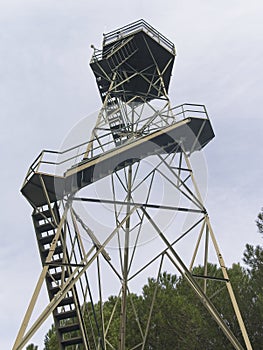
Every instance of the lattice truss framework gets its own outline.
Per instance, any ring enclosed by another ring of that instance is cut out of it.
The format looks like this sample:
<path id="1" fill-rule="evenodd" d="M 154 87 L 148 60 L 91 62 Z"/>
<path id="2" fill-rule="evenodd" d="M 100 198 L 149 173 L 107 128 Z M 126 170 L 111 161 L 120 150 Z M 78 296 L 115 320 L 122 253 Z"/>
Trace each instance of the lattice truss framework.
<path id="1" fill-rule="evenodd" d="M 151 58 L 150 64 L 138 70 L 132 63 L 132 58 L 138 51 L 134 33 L 119 40 L 102 52 L 95 51 L 91 62 L 103 103 L 89 141 L 67 151 L 57 153 L 56 171 L 63 169 L 65 179 L 70 176 L 72 187 L 61 195 L 58 189 L 55 201 L 41 167 L 48 164 L 42 153 L 39 161 L 32 166 L 24 185 L 24 189 L 35 175 L 41 185 L 37 185 L 47 202 L 38 205 L 24 192 L 34 209 L 32 216 L 37 238 L 43 268 L 18 335 L 13 350 L 22 349 L 52 312 L 61 349 L 126 349 L 126 336 L 131 316 L 127 317 L 127 308 L 131 309 L 140 339 L 131 349 L 146 349 L 160 276 L 165 271 L 181 274 L 236 350 L 244 348 L 229 328 L 221 312 L 216 308 L 207 292 L 207 282 L 218 284 L 218 294 L 222 288 L 226 288 L 247 349 L 252 349 L 233 291 L 232 286 L 193 172 L 189 158 L 193 152 L 201 149 L 209 140 L 202 138 L 209 120 L 204 106 L 188 104 L 172 108 L 167 92 L 169 83 L 165 77 L 166 71 L 171 71 L 175 53 L 174 48 L 170 48 L 173 54 L 161 68 L 149 43 L 148 33 L 143 38 L 146 50 Z M 146 323 L 142 323 L 131 297 L 133 292 L 138 293 L 138 285 L 146 282 L 149 276 L 156 277 L 156 286 L 149 309 Z M 31 321 L 31 316 L 45 280 L 50 301 L 35 321 Z M 219 278 L 207 274 L 210 250 L 217 259 L 223 275 Z M 119 296 L 110 314 L 105 315 L 103 305 L 107 296 L 113 294 Z M 119 321 L 119 334 L 118 345 L 112 343 L 110 335 L 117 314 Z M 136 94 L 126 86 L 137 79 L 146 83 L 145 88 Z M 196 262 L 204 265 L 204 275 L 196 276 L 191 273 Z M 87 175 L 89 163 L 96 161 L 92 171 L 92 180 L 88 182 Z M 113 161 L 107 169 L 102 169 L 101 163 L 106 156 Z M 197 121 L 203 121 L 196 131 L 191 125 Z M 173 130 L 180 130 L 179 134 L 172 134 Z"/>

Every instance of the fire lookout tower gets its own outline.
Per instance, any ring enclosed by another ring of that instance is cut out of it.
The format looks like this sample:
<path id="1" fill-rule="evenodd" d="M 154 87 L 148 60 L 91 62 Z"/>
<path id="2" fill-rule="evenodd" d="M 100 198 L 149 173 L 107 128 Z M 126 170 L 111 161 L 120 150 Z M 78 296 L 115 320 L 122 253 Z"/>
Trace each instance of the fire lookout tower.
<path id="1" fill-rule="evenodd" d="M 169 269 L 180 273 L 216 322 L 235 349 L 244 349 L 207 295 L 207 280 L 218 283 L 218 279 L 209 276 L 208 265 L 210 246 L 214 251 L 222 271 L 218 291 L 225 284 L 247 349 L 252 349 L 212 227 L 191 167 L 190 156 L 205 147 L 215 136 L 205 106 L 190 104 L 171 107 L 168 93 L 172 70 L 176 54 L 174 44 L 143 20 L 141 20 L 104 35 L 102 49 L 95 49 L 90 64 L 96 80 L 102 103 L 95 126 L 88 141 L 64 151 L 43 151 L 30 167 L 21 191 L 33 208 L 32 217 L 42 265 L 42 270 L 37 284 L 14 345 L 14 350 L 22 349 L 47 318 L 52 314 L 60 348 L 64 350 L 81 349 L 146 349 L 156 297 L 154 292 L 149 310 L 146 323 L 142 323 L 132 302 L 132 290 L 154 271 L 157 285 L 163 271 Z M 29 328 L 29 323 L 44 281 L 48 290 L 49 303 Z M 126 337 L 131 315 L 127 313 L 128 308 L 132 310 L 139 338 L 134 344 L 128 346 Z M 111 288 L 118 296 L 110 316 L 104 314 L 103 303 Z M 201 253 L 205 273 L 198 277 L 192 273 L 194 264 Z M 109 335 L 117 314 L 119 339 L 112 340 Z M 186 239 L 188 253 L 192 248 L 193 254 L 188 264 L 180 245 Z"/>

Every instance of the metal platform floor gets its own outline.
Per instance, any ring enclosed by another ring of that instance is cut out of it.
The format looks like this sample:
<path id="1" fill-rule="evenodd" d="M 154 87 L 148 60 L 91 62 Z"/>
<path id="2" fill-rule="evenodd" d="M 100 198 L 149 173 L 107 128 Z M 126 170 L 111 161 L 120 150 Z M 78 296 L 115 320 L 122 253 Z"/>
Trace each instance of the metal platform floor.
<path id="1" fill-rule="evenodd" d="M 181 152 L 183 148 L 185 152 L 190 153 L 201 149 L 215 136 L 209 119 L 197 118 L 187 118 L 169 126 L 127 142 L 96 157 L 84 159 L 76 165 L 68 170 L 61 176 L 35 171 L 30 177 L 26 179 L 21 190 L 22 193 L 34 207 L 38 207 L 48 203 L 47 195 L 51 203 L 61 199 L 65 196 L 76 192 L 84 187 L 109 175 L 127 166 L 154 154 L 159 154 L 177 152 Z"/>

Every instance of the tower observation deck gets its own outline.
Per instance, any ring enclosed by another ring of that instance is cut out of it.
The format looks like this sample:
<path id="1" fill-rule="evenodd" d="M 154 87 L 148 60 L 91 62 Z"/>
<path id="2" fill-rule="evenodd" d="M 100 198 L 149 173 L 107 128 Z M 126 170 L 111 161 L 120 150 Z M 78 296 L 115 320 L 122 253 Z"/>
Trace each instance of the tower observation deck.
<path id="1" fill-rule="evenodd" d="M 102 50 L 95 50 L 90 64 L 95 76 L 102 100 L 103 102 L 110 91 L 112 97 L 118 98 L 124 101 L 143 102 L 158 98 L 165 96 L 168 90 L 175 56 L 175 45 L 143 20 L 139 21 L 104 35 Z"/>
<path id="2" fill-rule="evenodd" d="M 103 105 L 91 139 L 86 145 L 75 145 L 76 156 L 72 155 L 75 151 L 71 149 L 62 152 L 49 151 L 42 151 L 30 168 L 22 188 L 22 192 L 32 204 L 37 206 L 42 205 L 47 201 L 40 180 L 40 175 L 44 181 L 50 200 L 53 202 L 115 171 L 117 159 L 122 159 L 118 164 L 118 169 L 156 153 L 162 153 L 174 149 L 178 151 L 183 148 L 188 154 L 201 149 L 215 136 L 204 105 L 185 104 L 171 108 L 168 96 L 168 91 L 175 54 L 175 45 L 142 19 L 134 23 L 104 35 L 102 49 L 95 49 L 90 64 L 95 76 Z M 152 100 L 159 100 L 163 105 L 156 111 L 153 107 L 150 117 L 141 115 L 141 111 L 137 112 L 135 120 L 134 113 L 142 104 L 146 105 Z M 63 174 L 46 173 L 41 169 L 54 169 L 62 164 L 69 166 Z M 97 143 L 88 154 L 85 148 Z M 61 159 L 60 154 L 64 154 L 63 161 L 56 159 Z M 79 153 L 80 148 L 85 151 Z"/>
<path id="3" fill-rule="evenodd" d="M 62 151 L 42 151 L 30 167 L 23 183 L 21 191 L 33 208 L 32 218 L 43 268 L 12 350 L 22 350 L 34 334 L 52 314 L 60 350 L 119 349 L 147 349 L 151 318 L 156 295 L 153 296 L 146 324 L 139 318 L 133 305 L 135 323 L 138 327 L 138 337 L 128 341 L 127 334 L 130 319 L 127 315 L 132 283 L 150 268 L 155 265 L 158 282 L 168 260 L 171 267 L 182 275 L 235 349 L 242 350 L 242 345 L 207 295 L 207 280 L 221 283 L 217 291 L 225 283 L 246 348 L 252 350 L 247 334 L 231 285 L 222 255 L 219 249 L 191 167 L 190 158 L 193 152 L 201 151 L 215 136 L 205 106 L 200 104 L 185 103 L 172 108 L 168 93 L 176 52 L 174 44 L 145 21 L 141 20 L 103 35 L 102 49 L 95 48 L 89 65 L 94 73 L 102 103 L 95 125 L 87 141 Z M 119 286 L 117 301 L 120 305 L 119 315 L 115 304 L 110 316 L 103 311 L 103 285 L 109 288 Z M 177 249 L 177 244 L 190 235 L 196 244 L 189 268 Z M 29 328 L 34 308 L 45 280 L 50 302 Z M 209 275 L 208 266 L 209 238 L 214 249 L 222 272 L 222 278 L 216 279 Z M 204 275 L 198 276 L 191 273 L 204 238 Z M 155 235 L 156 245 L 147 250 L 148 235 Z M 111 337 L 111 331 L 118 323 L 118 339 Z M 164 220 L 173 212 L 169 231 Z M 181 224 L 186 222 L 189 215 L 192 223 L 186 230 Z M 204 283 L 202 288 L 195 278 L 202 278 Z M 136 260 L 138 250 L 141 257 Z"/>

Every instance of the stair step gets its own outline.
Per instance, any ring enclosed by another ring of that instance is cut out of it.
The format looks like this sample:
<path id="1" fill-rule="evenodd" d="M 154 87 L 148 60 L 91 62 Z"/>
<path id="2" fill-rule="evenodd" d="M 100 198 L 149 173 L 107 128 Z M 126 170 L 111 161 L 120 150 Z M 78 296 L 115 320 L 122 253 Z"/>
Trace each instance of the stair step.
<path id="1" fill-rule="evenodd" d="M 72 310 L 61 312 L 57 313 L 59 312 L 54 313 L 54 317 L 59 320 L 61 320 L 71 318 L 77 317 L 77 313 L 75 309 L 73 310 Z"/>
<path id="2" fill-rule="evenodd" d="M 61 334 L 68 333 L 74 331 L 76 331 L 80 329 L 80 327 L 79 323 L 74 323 L 70 324 L 61 326 L 60 325 L 58 329 Z"/>
<path id="3" fill-rule="evenodd" d="M 113 56 L 118 52 L 122 50 L 125 46 L 127 47 L 128 45 L 128 47 L 132 46 L 131 41 L 133 41 L 133 37 L 131 37 L 127 39 L 122 41 L 121 43 L 112 47 L 110 52 L 108 53 L 106 58 L 108 59 L 112 56 Z"/>
<path id="4" fill-rule="evenodd" d="M 60 306 L 73 305 L 74 303 L 74 299 L 72 295 L 71 297 L 67 297 L 63 298 L 59 304 L 57 305 Z"/>
<path id="5" fill-rule="evenodd" d="M 38 239 L 39 241 L 42 245 L 49 244 L 52 242 L 55 236 L 55 234 L 49 234 L 51 235 L 43 236 Z"/>
<path id="6" fill-rule="evenodd" d="M 61 341 L 61 344 L 64 346 L 68 346 L 72 345 L 81 344 L 83 343 L 83 341 L 82 337 L 76 337 L 67 339 Z"/>
<path id="7" fill-rule="evenodd" d="M 53 267 L 58 267 L 62 265 L 62 258 L 59 258 L 51 261 L 51 267 L 50 265 L 51 269 Z"/>
<path id="8" fill-rule="evenodd" d="M 34 220 L 39 221 L 46 218 L 51 218 L 52 216 L 52 215 L 49 209 L 39 212 L 36 212 L 32 215 L 34 219 Z"/>
<path id="9" fill-rule="evenodd" d="M 78 349 L 83 347 L 83 339 L 80 335 L 80 326 L 77 315 L 76 305 L 78 305 L 78 299 L 76 299 L 72 288 L 64 297 L 53 311 L 53 315 L 58 326 L 57 330 L 64 339 L 60 340 L 60 347 L 64 349 Z M 41 259 L 44 266 L 46 263 L 46 258 L 50 250 L 50 246 L 55 237 L 55 233 L 57 226 L 52 224 L 54 223 L 51 212 L 46 205 L 44 211 L 42 207 L 38 209 L 43 210 L 39 212 L 34 211 L 32 217 L 39 246 Z M 70 267 L 63 268 L 62 264 L 66 259 L 67 254 L 65 251 L 65 255 L 62 259 L 63 249 L 64 245 L 61 245 L 62 239 L 63 238 L 59 237 L 52 260 L 49 266 L 49 273 L 46 277 L 46 282 L 50 300 L 52 300 L 56 294 L 61 291 L 62 278 L 66 280 L 69 276 L 71 269 Z M 56 203 L 54 205 L 54 214 L 58 221 L 60 221 L 60 217 L 59 210 Z M 55 281 L 59 284 L 57 285 L 53 282 Z M 66 312 L 62 310 L 66 308 Z"/>
<path id="10" fill-rule="evenodd" d="M 56 247 L 54 253 L 54 255 L 53 256 L 58 254 L 63 253 L 63 246 L 61 245 L 57 246 Z M 48 248 L 49 249 L 45 249 L 41 251 L 41 255 L 44 257 L 47 257 L 49 253 L 50 249 Z"/>
<path id="11" fill-rule="evenodd" d="M 57 281 L 61 280 L 62 276 L 62 272 L 56 272 L 47 276 L 47 279 L 50 281 L 54 280 Z M 67 278 L 69 276 L 68 271 L 65 271 L 64 274 L 64 278 Z"/>
<path id="12" fill-rule="evenodd" d="M 131 47 L 129 51 L 128 49 L 126 54 L 124 51 L 125 50 L 119 49 L 121 50 L 116 51 L 116 53 L 110 57 L 111 64 L 112 64 L 114 69 L 116 69 L 120 67 L 123 64 L 131 57 L 137 52 L 137 49 L 133 49 Z"/>
<path id="13" fill-rule="evenodd" d="M 49 287 L 48 288 L 49 291 L 53 296 L 57 294 L 61 289 L 59 286 L 53 286 L 55 287 L 51 286 Z"/>
<path id="14" fill-rule="evenodd" d="M 56 229 L 56 227 L 50 223 L 46 223 L 38 226 L 37 224 L 36 229 L 37 233 L 47 232 L 48 231 Z"/>

